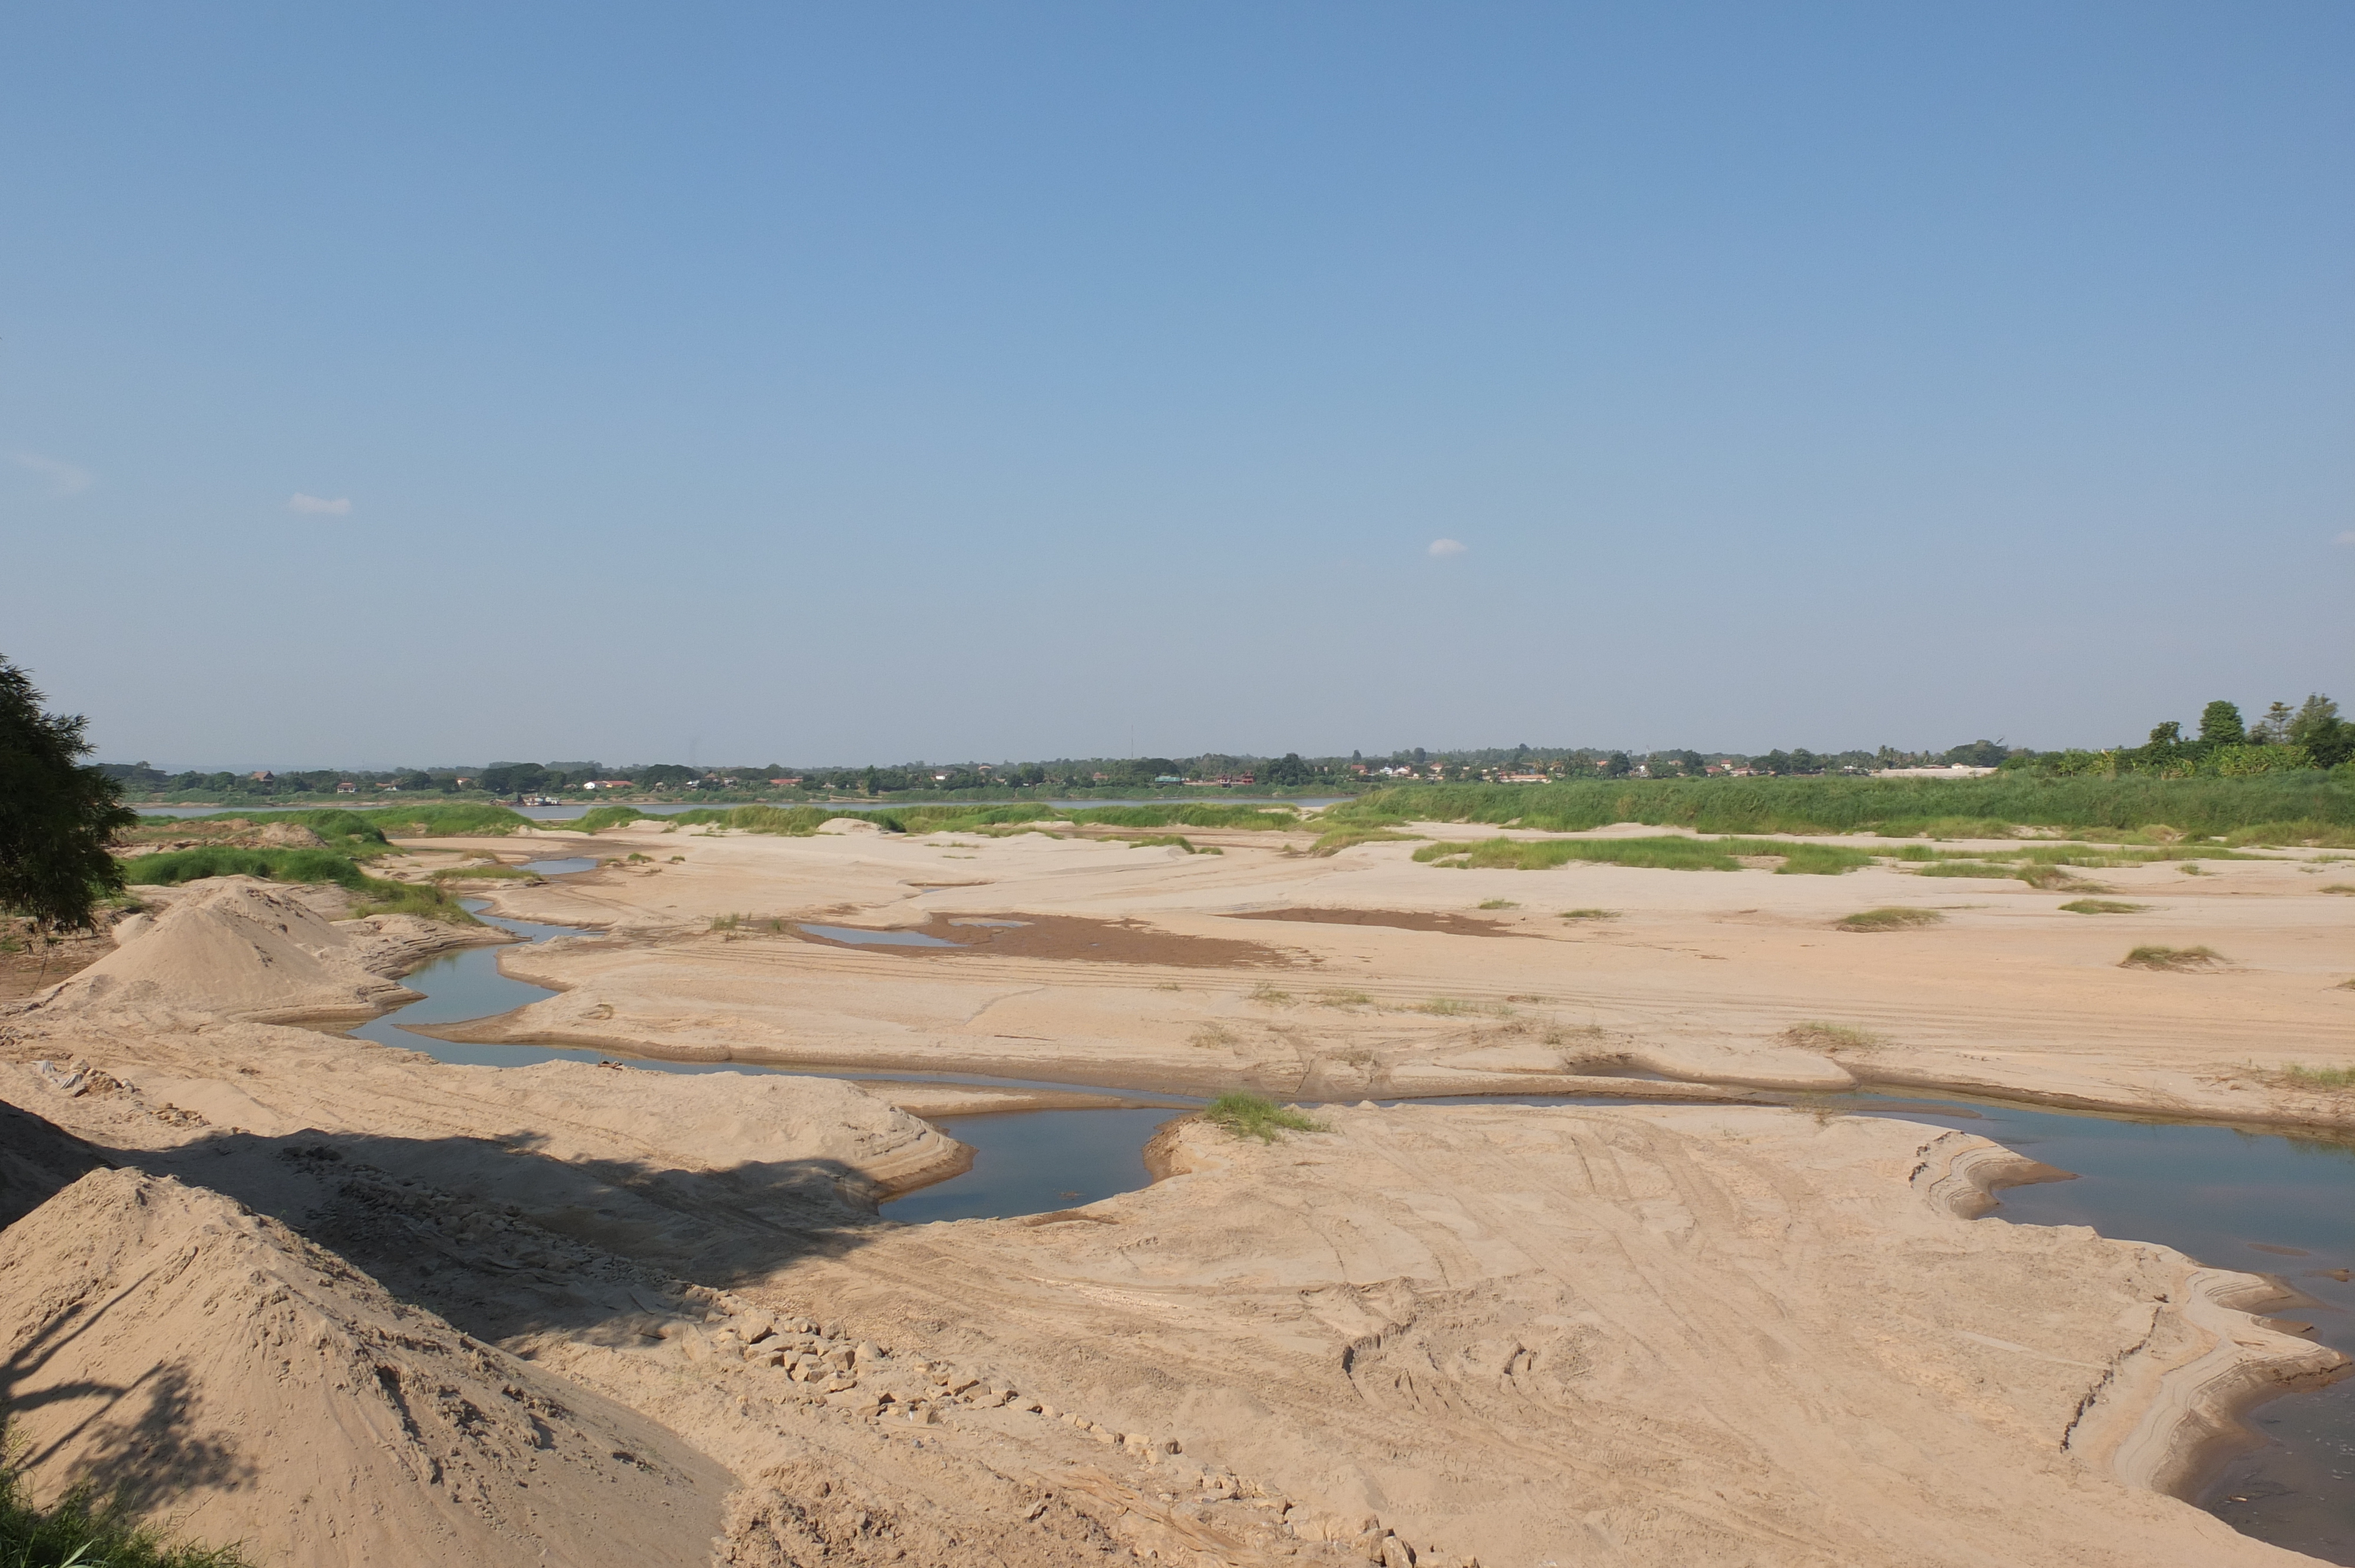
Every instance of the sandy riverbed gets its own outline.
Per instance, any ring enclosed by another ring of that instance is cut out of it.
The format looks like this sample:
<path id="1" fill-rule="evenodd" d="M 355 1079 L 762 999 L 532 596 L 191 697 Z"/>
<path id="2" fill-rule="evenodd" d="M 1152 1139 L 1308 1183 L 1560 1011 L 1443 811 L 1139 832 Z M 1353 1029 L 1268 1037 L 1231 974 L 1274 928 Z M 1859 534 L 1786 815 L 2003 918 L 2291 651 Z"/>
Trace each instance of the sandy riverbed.
<path id="1" fill-rule="evenodd" d="M 1306 835 L 1202 834 L 1222 855 L 1039 835 L 912 840 L 868 831 L 796 840 L 640 827 L 601 834 L 589 851 L 616 862 L 591 874 L 494 893 L 503 913 L 613 931 L 609 942 L 560 944 L 511 958 L 508 971 L 565 994 L 452 1038 L 539 1040 L 695 1059 L 969 1071 L 1137 1087 L 1255 1086 L 1285 1096 L 1358 1098 L 1551 1088 L 1611 1092 L 1570 1079 L 1583 1065 L 1717 1085 L 1828 1089 L 1865 1083 L 1974 1090 L 2062 1104 L 2325 1125 L 2355 1122 L 2355 1096 L 2307 1092 L 2278 1075 L 2291 1065 L 2343 1065 L 2355 1045 L 2355 898 L 2321 891 L 2355 877 L 2307 852 L 2207 863 L 2193 876 L 2167 863 L 2098 872 L 2108 899 L 2147 906 L 2141 913 L 2084 916 L 2061 907 L 2084 895 L 1876 867 L 1837 876 L 1658 871 L 1577 863 L 1547 872 L 1444 870 L 1411 862 L 1412 843 L 1369 844 L 1324 859 L 1298 854 Z M 960 944 L 951 948 L 858 948 L 795 934 L 811 922 L 926 931 Z M 2204 972 L 2158 972 L 2119 965 L 2139 945 L 2214 948 L 2227 960 Z M 1886 905 L 1932 909 L 1944 920 L 1924 929 L 1864 934 L 1837 929 L 1842 916 Z M 1791 1041 L 1811 1022 L 1860 1032 L 1868 1042 Z M 962 923 L 1028 919 L 1032 928 Z"/>
<path id="2" fill-rule="evenodd" d="M 2018 884 L 1650 871 L 1461 872 L 1412 864 L 1395 843 L 1313 860 L 1277 835 L 1195 834 L 1220 855 L 1037 835 L 909 841 L 860 831 L 795 840 L 634 827 L 587 846 L 622 863 L 580 877 L 487 888 L 503 913 L 607 934 L 504 955 L 510 972 L 564 991 L 473 1034 L 700 1057 L 1025 1076 L 1146 1091 L 1252 1085 L 1330 1101 L 1326 1129 L 1258 1146 L 1188 1121 L 1159 1140 L 1157 1185 L 1064 1214 L 902 1228 L 874 1218 L 877 1199 L 958 1166 L 962 1149 L 905 1107 L 946 1115 L 983 1090 L 590 1066 L 467 1068 L 264 1020 L 365 995 L 433 938 L 234 880 L 190 891 L 112 957 L 0 1023 L 0 1096 L 58 1126 L 11 1121 L 0 1297 L 19 1420 L 44 1486 L 166 1454 L 170 1512 L 293 1563 L 486 1560 L 530 1548 L 569 1563 L 1429 1563 L 2248 1564 L 2298 1562 L 2169 1497 L 2252 1396 L 2335 1376 L 2339 1357 L 2252 1317 L 2279 1298 L 2265 1282 L 2088 1232 L 1971 1223 L 1991 1189 L 2040 1172 L 1978 1138 L 1916 1125 L 1738 1105 L 1576 1109 L 1356 1104 L 1466 1090 L 1665 1087 L 1601 1072 L 1670 1075 L 1698 1096 L 1903 1081 L 2291 1119 L 2345 1120 L 2348 1107 L 2267 1075 L 2344 1059 L 2355 993 L 2338 990 L 2355 901 L 2321 894 L 2296 859 L 2101 873 L 2143 916 L 2079 916 Z M 2234 962 L 2211 975 L 2118 969 L 2136 942 L 2213 946 Z M 1886 903 L 1945 909 L 1941 927 L 1873 937 L 1833 930 L 1839 915 Z M 869 949 L 794 934 L 805 922 L 938 933 L 950 948 Z M 1874 1032 L 1870 1048 L 1816 1049 L 1785 1033 L 1809 1021 Z"/>

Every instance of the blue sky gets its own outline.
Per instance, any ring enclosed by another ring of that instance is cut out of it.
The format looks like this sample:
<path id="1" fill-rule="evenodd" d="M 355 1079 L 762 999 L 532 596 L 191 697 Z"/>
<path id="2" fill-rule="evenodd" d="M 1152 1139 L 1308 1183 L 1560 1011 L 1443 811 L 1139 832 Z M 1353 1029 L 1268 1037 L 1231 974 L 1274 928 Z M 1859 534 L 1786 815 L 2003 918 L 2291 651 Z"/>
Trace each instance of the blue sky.
<path id="1" fill-rule="evenodd" d="M 844 762 L 1104 754 L 1513 745 L 1732 747 L 2112 743 L 2223 694 L 2252 707 L 2322 689 L 2355 703 L 2355 11 L 2341 4 L 1405 5 L 1321 5 L 14 6 L 0 33 L 0 649 L 93 723 L 104 756 L 179 765 L 483 762 L 498 758 Z"/>

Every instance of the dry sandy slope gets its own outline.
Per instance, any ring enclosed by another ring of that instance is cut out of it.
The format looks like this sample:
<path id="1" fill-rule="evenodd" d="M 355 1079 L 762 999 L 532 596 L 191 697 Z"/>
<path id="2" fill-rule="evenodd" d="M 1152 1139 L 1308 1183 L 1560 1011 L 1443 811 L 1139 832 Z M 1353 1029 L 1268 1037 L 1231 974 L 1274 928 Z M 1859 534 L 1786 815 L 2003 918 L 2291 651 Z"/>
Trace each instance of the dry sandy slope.
<path id="1" fill-rule="evenodd" d="M 2303 1093 L 2269 1076 L 2281 1066 L 2346 1063 L 2355 1044 L 2355 899 L 2319 891 L 2341 873 L 2301 851 L 2266 861 L 2212 862 L 2196 878 L 2166 863 L 2092 873 L 2143 914 L 2085 916 L 2060 907 L 2076 896 L 2004 880 L 1931 879 L 1886 866 L 1835 876 L 1671 872 L 1577 863 L 1548 872 L 1447 870 L 1411 863 L 1411 844 L 1371 844 L 1325 860 L 1277 853 L 1282 835 L 1229 834 L 1220 856 L 1047 837 L 906 839 L 875 833 L 794 839 L 635 826 L 597 836 L 595 853 L 652 858 L 496 895 L 508 913 L 613 931 L 614 938 L 506 954 L 507 970 L 567 992 L 496 1022 L 449 1033 L 697 1058 L 1008 1073 L 1137 1087 L 1252 1084 L 1281 1094 L 1333 1097 L 1598 1086 L 1543 1078 L 1609 1059 L 1690 1081 L 1830 1089 L 1861 1081 L 1970 1088 L 2073 1103 L 2259 1120 L 2355 1122 L 2355 1097 Z M 1280 949 L 1289 966 L 1276 971 L 833 947 L 768 930 L 769 917 L 885 927 L 1023 916 L 1141 922 L 1176 940 L 1245 938 Z M 1297 907 L 1441 913 L 1492 923 L 1495 936 L 1227 916 Z M 2213 974 L 2154 973 L 2118 966 L 2129 946 L 2219 948 L 2232 962 Z M 1834 928 L 1842 915 L 1889 904 L 1935 909 L 1945 923 L 1919 931 L 1859 936 Z M 1886 1043 L 1868 1050 L 1790 1050 L 1781 1033 L 1812 1020 L 1868 1031 Z M 1558 910 L 1608 909 L 1614 918 L 1564 921 Z M 751 916 L 734 932 L 709 931 L 714 916 Z"/>
<path id="2" fill-rule="evenodd" d="M 533 1369 L 393 1298 L 341 1260 L 216 1193 L 124 1170 L 86 1176 L 0 1234 L 0 1329 L 8 1338 L 6 1404 L 37 1475 L 130 1486 L 137 1502 L 166 1510 L 197 1538 L 246 1541 L 262 1563 L 312 1565 L 488 1563 L 522 1558 L 570 1564 L 702 1563 L 720 1526 L 728 1473 L 653 1423 Z"/>
<path id="3" fill-rule="evenodd" d="M 838 1261 L 799 1264 L 773 1289 L 824 1292 L 884 1320 L 932 1325 L 962 1358 L 995 1362 L 1050 1402 L 1124 1430 L 1170 1431 L 1191 1460 L 1233 1468 L 1335 1520 L 1372 1512 L 1411 1541 L 1489 1563 L 2229 1564 L 2306 1561 L 2238 1536 L 2207 1514 L 2115 1478 L 2169 1479 L 2207 1428 L 2194 1420 L 2164 1454 L 2129 1441 L 2147 1414 L 2318 1373 L 2341 1358 L 2216 1306 L 2218 1293 L 2268 1294 L 2252 1277 L 2220 1277 L 2164 1248 L 1956 1217 L 2019 1160 L 1977 1137 L 1915 1125 L 1746 1107 L 1572 1110 L 1406 1107 L 1332 1111 L 1333 1130 L 1261 1148 L 1189 1126 L 1172 1158 L 1195 1172 L 1086 1211 L 1097 1223 L 968 1222 L 906 1230 Z"/>

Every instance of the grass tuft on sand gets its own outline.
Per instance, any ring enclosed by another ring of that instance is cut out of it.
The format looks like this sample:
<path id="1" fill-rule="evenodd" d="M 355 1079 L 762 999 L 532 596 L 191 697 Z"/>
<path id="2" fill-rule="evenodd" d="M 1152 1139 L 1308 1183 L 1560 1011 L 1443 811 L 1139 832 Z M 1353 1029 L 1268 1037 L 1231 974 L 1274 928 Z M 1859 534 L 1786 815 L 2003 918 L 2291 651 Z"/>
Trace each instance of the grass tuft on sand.
<path id="1" fill-rule="evenodd" d="M 2147 905 L 2108 899 L 2082 898 L 2059 906 L 2062 911 L 2085 915 L 2106 915 L 2147 912 L 2151 906 Z"/>
<path id="2" fill-rule="evenodd" d="M 239 1546 L 210 1547 L 168 1542 L 159 1531 L 140 1523 L 124 1498 L 102 1499 L 88 1483 L 72 1489 L 48 1509 L 34 1503 L 21 1469 L 13 1464 L 0 1471 L 0 1563 L 8 1568 L 252 1568 L 252 1562 Z"/>
<path id="3" fill-rule="evenodd" d="M 1879 1050 L 1889 1043 L 1887 1037 L 1871 1031 L 1818 1021 L 1806 1021 L 1783 1031 L 1779 1037 L 1783 1043 L 1796 1048 L 1828 1053 Z"/>
<path id="4" fill-rule="evenodd" d="M 2329 1067 L 2311 1067 L 2302 1065 L 2291 1065 L 2265 1075 L 2279 1086 L 2329 1092 L 2344 1092 L 2355 1089 L 2355 1065 Z"/>
<path id="5" fill-rule="evenodd" d="M 429 874 L 429 880 L 436 884 L 455 881 L 513 880 L 527 881 L 540 881 L 538 874 L 520 867 L 499 864 L 473 863 L 437 869 Z"/>
<path id="6" fill-rule="evenodd" d="M 2205 946 L 2181 948 L 2150 945 L 2133 948 L 2119 966 L 2166 971 L 2199 971 L 2227 961 L 2222 955 Z"/>
<path id="7" fill-rule="evenodd" d="M 1280 1131 L 1315 1132 L 1327 1130 L 1327 1126 L 1293 1106 L 1284 1106 L 1254 1093 L 1237 1090 L 1220 1095 L 1203 1113 L 1204 1119 L 1237 1137 L 1248 1137 L 1273 1144 Z"/>
<path id="8" fill-rule="evenodd" d="M 1423 835 L 1398 832 L 1378 828 L 1336 829 L 1322 834 L 1307 852 L 1313 856 L 1327 857 L 1360 844 L 1419 841 Z"/>
<path id="9" fill-rule="evenodd" d="M 1561 911 L 1559 917 L 1567 920 L 1609 920 L 1620 917 L 1617 911 L 1604 908 L 1587 907 Z"/>
<path id="10" fill-rule="evenodd" d="M 1866 933 L 1896 931 L 1922 927 L 1944 922 L 1945 916 L 1937 911 L 1902 906 L 1883 906 L 1848 916 L 1837 923 L 1837 929 Z"/>

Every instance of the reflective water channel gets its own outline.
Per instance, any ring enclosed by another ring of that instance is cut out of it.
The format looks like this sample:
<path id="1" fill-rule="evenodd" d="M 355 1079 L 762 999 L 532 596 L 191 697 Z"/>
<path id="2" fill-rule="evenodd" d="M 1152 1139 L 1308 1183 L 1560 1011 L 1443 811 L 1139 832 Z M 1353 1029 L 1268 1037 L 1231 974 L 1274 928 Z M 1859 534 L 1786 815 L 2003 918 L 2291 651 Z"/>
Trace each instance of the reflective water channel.
<path id="1" fill-rule="evenodd" d="M 2281 1318 L 2313 1324 L 2313 1338 L 2355 1355 L 2355 1140 L 2045 1109 L 1955 1097 L 1852 1095 L 1806 1097 L 1809 1108 L 1907 1119 L 1966 1129 L 2077 1176 L 2075 1180 L 2005 1190 L 1994 1216 L 2011 1223 L 2089 1225 L 2105 1235 L 2164 1244 L 2211 1266 L 2279 1277 L 2312 1303 L 2280 1309 Z M 953 1134 L 976 1150 L 970 1171 L 884 1204 L 885 1215 L 906 1223 L 1022 1215 L 1077 1207 L 1148 1184 L 1141 1146 L 1172 1113 L 1168 1108 L 1004 1112 L 949 1118 Z M 2198 1501 L 2244 1533 L 2339 1564 L 2355 1564 L 2355 1379 L 2319 1393 L 2279 1399 L 2251 1417 L 2266 1446 L 2231 1460 Z M 476 948 L 437 959 L 404 979 L 424 999 L 374 1020 L 352 1033 L 452 1062 L 511 1067 L 557 1058 L 594 1062 L 615 1054 L 550 1046 L 452 1043 L 409 1033 L 401 1024 L 454 1022 L 502 1013 L 555 993 L 501 974 L 497 948 Z M 483 901 L 468 901 L 482 919 L 535 942 L 586 932 L 482 915 Z M 695 1064 L 632 1059 L 642 1069 L 683 1073 L 779 1071 L 740 1063 Z M 1457 1103 L 1572 1106 L 1627 1104 L 1625 1100 L 1535 1097 Z M 987 1084 L 1011 1081 L 936 1073 L 929 1080 Z M 554 875 L 589 866 L 552 861 L 534 866 Z M 794 1075 L 881 1078 L 894 1075 L 832 1073 Z"/>

